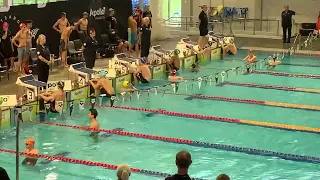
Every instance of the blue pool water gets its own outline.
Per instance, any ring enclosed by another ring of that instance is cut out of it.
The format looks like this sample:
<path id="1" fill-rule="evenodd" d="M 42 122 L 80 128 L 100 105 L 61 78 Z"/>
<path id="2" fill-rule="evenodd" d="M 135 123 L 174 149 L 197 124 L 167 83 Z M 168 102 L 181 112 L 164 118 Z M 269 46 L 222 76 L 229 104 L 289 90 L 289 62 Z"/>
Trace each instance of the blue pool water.
<path id="1" fill-rule="evenodd" d="M 320 178 L 319 164 L 313 164 L 289 161 L 271 157 L 249 155 L 241 153 L 149 140 L 115 135 L 101 137 L 96 141 L 89 137 L 89 132 L 62 127 L 24 123 L 22 125 L 20 147 L 24 147 L 23 139 L 33 136 L 41 154 L 55 155 L 61 153 L 71 158 L 94 161 L 117 165 L 123 163 L 127 163 L 132 167 L 174 174 L 176 170 L 174 160 L 177 152 L 183 149 L 188 150 L 192 155 L 193 163 L 190 169 L 190 176 L 201 178 L 214 179 L 218 174 L 225 173 L 235 180 L 249 179 L 254 180 L 290 180 L 294 179 L 305 180 Z M 125 131 L 179 138 L 261 149 L 293 154 L 319 157 L 320 143 L 317 138 L 319 134 L 289 131 L 252 126 L 161 115 L 134 111 L 97 107 L 99 114 L 98 118 L 102 129 L 121 129 Z M 229 85 L 217 86 L 203 83 L 201 89 L 195 82 L 193 90 L 189 81 L 187 91 L 185 85 L 181 84 L 178 92 L 183 95 L 161 94 L 161 89 L 168 89 L 167 92 L 172 92 L 171 87 L 160 88 L 158 95 L 142 93 L 139 100 L 134 95 L 131 102 L 127 98 L 123 103 L 121 98 L 117 101 L 116 105 L 154 109 L 162 109 L 171 111 L 251 120 L 314 127 L 320 127 L 319 111 L 312 111 L 229 102 L 190 98 L 189 95 L 196 94 L 239 98 L 313 105 L 319 105 L 320 99 L 320 94 L 316 94 L 233 86 Z M 107 180 L 116 179 L 115 171 L 94 167 L 58 162 L 50 162 L 46 161 L 33 168 L 27 167 L 21 167 L 21 179 L 43 180 L 52 178 L 74 180 Z M 247 75 L 237 75 L 230 73 L 227 80 L 234 82 L 255 83 L 320 89 L 319 80 L 299 78 L 251 74 Z M 208 64 L 198 73 L 183 72 L 182 75 L 187 79 L 221 72 L 211 67 L 224 68 L 232 68 L 242 64 L 241 60 L 245 52 L 240 52 L 237 57 L 228 57 L 228 61 L 219 61 Z M 73 113 L 71 117 L 66 114 L 64 118 L 59 118 L 55 122 L 65 124 L 86 126 L 90 123 L 87 117 L 88 109 Z M 293 73 L 320 74 L 317 67 L 277 66 L 274 71 Z M 7 169 L 11 178 L 15 179 L 15 155 L 0 153 L 0 165 Z M 15 149 L 14 129 L 1 134 L 0 147 L 6 149 Z M 320 64 L 316 58 L 298 57 L 291 57 L 283 60 L 291 63 Z M 132 174 L 132 180 L 154 180 L 163 178 L 146 176 L 139 174 Z M 151 86 L 162 84 L 166 82 L 164 79 L 152 82 Z M 258 58 L 264 58 L 266 54 L 258 54 Z"/>

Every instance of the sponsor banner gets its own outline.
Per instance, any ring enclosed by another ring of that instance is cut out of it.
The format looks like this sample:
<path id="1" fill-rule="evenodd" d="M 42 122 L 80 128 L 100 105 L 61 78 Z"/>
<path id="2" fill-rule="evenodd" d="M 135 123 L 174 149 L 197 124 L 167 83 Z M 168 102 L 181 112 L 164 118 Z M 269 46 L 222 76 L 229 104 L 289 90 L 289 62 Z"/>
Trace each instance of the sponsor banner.
<path id="1" fill-rule="evenodd" d="M 186 57 L 183 59 L 184 63 L 183 61 L 184 66 L 185 67 L 183 68 L 190 69 L 192 64 L 195 63 L 196 59 L 196 55 L 193 55 L 191 56 Z"/>
<path id="2" fill-rule="evenodd" d="M 17 105 L 17 100 L 16 95 L 1 95 L 0 98 L 0 107 L 12 107 Z"/>
<path id="3" fill-rule="evenodd" d="M 59 81 L 48 81 L 47 84 L 47 89 L 45 90 L 50 91 L 57 91 L 58 89 L 58 84 L 62 84 L 64 87 L 64 91 L 71 91 L 72 89 L 71 80 L 61 80 Z"/>
<path id="4" fill-rule="evenodd" d="M 26 104 L 21 107 L 22 119 L 25 120 L 38 120 L 37 116 L 38 110 L 38 104 L 39 102 L 37 101 L 33 101 L 35 102 L 28 103 Z"/>
<path id="5" fill-rule="evenodd" d="M 126 81 L 131 82 L 131 78 L 132 74 L 128 74 L 120 77 L 115 78 L 115 85 L 114 83 L 116 93 L 120 93 L 120 90 L 123 86 L 123 82 Z"/>
<path id="6" fill-rule="evenodd" d="M 221 48 L 215 48 L 217 49 L 212 49 L 211 52 L 211 58 L 212 62 L 214 60 L 220 60 L 221 58 Z"/>
<path id="7" fill-rule="evenodd" d="M 67 99 L 71 101 L 74 100 L 85 99 L 89 97 L 89 93 L 90 87 L 88 86 L 87 86 L 74 90 L 70 91 L 70 98 Z"/>
<path id="8" fill-rule="evenodd" d="M 160 79 L 164 77 L 165 76 L 166 68 L 166 64 L 162 64 L 160 65 L 156 65 L 152 67 L 152 78 L 155 79 Z"/>
<path id="9" fill-rule="evenodd" d="M 5 130 L 10 128 L 11 126 L 11 121 L 10 123 L 11 117 L 11 109 L 7 109 L 0 111 L 0 130 Z"/>

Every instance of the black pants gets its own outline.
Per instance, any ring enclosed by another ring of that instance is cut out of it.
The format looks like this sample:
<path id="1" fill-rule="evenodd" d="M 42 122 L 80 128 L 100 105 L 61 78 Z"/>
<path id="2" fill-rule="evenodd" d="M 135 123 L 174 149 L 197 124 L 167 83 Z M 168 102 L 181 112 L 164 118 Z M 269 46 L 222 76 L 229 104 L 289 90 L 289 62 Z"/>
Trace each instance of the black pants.
<path id="1" fill-rule="evenodd" d="M 145 57 L 148 58 L 151 44 L 149 43 L 141 43 L 141 57 Z"/>
<path id="2" fill-rule="evenodd" d="M 85 57 L 86 67 L 90 69 L 94 69 L 93 68 L 95 65 L 96 55 L 95 54 L 93 55 L 85 55 Z"/>
<path id="3" fill-rule="evenodd" d="M 283 42 L 290 42 L 292 27 L 292 25 L 283 25 Z M 288 39 L 287 36 L 287 30 L 288 32 Z"/>
<path id="4" fill-rule="evenodd" d="M 49 65 L 46 64 L 41 62 L 42 63 L 37 63 L 38 75 L 38 81 L 40 81 L 46 83 L 48 82 L 49 72 Z"/>

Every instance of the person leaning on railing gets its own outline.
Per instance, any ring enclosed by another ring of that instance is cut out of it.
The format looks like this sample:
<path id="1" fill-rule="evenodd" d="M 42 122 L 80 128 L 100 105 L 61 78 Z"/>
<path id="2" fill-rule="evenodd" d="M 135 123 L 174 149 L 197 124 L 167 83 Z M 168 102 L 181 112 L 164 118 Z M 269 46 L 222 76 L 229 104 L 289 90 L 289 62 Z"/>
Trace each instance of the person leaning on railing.
<path id="1" fill-rule="evenodd" d="M 49 68 L 53 61 L 54 60 L 50 58 L 50 52 L 48 47 L 46 45 L 45 47 L 46 41 L 46 36 L 42 34 L 40 34 L 36 42 L 37 43 L 36 52 L 38 58 L 37 61 L 38 77 L 38 81 L 44 82 L 47 83 L 49 75 Z"/>

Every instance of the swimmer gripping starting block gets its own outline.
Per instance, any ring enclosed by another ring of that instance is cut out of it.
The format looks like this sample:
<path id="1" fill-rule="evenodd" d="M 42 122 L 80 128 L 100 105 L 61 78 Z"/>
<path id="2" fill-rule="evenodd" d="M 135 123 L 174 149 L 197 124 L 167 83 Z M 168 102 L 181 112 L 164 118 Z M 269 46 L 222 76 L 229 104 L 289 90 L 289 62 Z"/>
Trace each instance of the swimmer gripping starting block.
<path id="1" fill-rule="evenodd" d="M 179 51 L 184 53 L 180 53 L 180 57 L 185 57 L 190 56 L 194 54 L 194 52 L 197 52 L 199 48 L 198 47 L 197 43 L 190 40 L 190 38 L 182 38 L 178 43 L 176 47 L 176 49 L 181 50 Z"/>
<path id="2" fill-rule="evenodd" d="M 150 61 L 154 62 L 159 65 L 162 64 L 166 63 L 165 59 L 170 59 L 170 54 L 171 56 L 172 51 L 167 50 L 163 49 L 160 45 L 155 45 L 157 46 L 152 46 L 151 49 L 150 53 L 152 54 L 152 60 Z"/>
<path id="3" fill-rule="evenodd" d="M 78 64 L 74 64 L 70 66 L 69 71 L 70 72 L 77 74 L 78 78 L 78 80 L 79 84 L 84 86 L 88 82 L 91 77 L 91 75 L 95 74 L 96 72 L 97 71 L 87 68 L 86 69 L 85 63 L 76 63 Z"/>
<path id="4" fill-rule="evenodd" d="M 25 75 L 27 76 L 18 77 L 16 83 L 18 85 L 27 88 L 27 97 L 29 101 L 34 101 L 36 96 L 38 96 L 38 91 L 39 93 L 40 88 L 45 87 L 47 84 L 43 82 L 36 80 L 33 75 Z"/>

